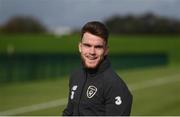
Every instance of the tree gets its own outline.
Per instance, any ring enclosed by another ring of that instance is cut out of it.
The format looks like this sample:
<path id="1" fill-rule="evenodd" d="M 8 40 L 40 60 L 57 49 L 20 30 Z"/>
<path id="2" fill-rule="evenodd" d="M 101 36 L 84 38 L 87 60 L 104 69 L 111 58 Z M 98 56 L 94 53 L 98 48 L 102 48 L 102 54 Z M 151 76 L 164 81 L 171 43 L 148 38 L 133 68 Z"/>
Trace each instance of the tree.
<path id="1" fill-rule="evenodd" d="M 112 33 L 121 34 L 180 34 L 180 21 L 173 19 L 168 18 L 155 15 L 151 13 L 146 13 L 148 14 L 145 14 L 138 16 L 129 15 L 125 16 L 116 16 L 118 15 L 108 18 L 110 19 L 105 20 L 105 23 Z"/>
<path id="2" fill-rule="evenodd" d="M 40 23 L 37 19 L 29 16 L 15 16 L 13 17 L 5 23 L 2 27 L 2 32 L 9 33 L 42 33 L 46 32 L 46 30 L 45 26 Z"/>

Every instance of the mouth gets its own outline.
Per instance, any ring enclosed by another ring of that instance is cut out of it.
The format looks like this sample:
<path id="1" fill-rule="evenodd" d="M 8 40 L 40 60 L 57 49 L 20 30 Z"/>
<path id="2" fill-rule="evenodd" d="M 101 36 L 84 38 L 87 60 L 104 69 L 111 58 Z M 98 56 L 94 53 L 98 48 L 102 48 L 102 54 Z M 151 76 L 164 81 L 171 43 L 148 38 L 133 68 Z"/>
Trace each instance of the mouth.
<path id="1" fill-rule="evenodd" d="M 86 56 L 84 56 L 84 62 L 86 67 L 89 68 L 95 68 L 97 66 L 99 59 L 100 58 L 96 56 L 92 56 L 88 55 Z"/>
<path id="2" fill-rule="evenodd" d="M 89 61 L 94 62 L 98 59 L 98 57 L 88 56 L 85 57 L 89 60 Z"/>
<path id="3" fill-rule="evenodd" d="M 90 56 L 86 56 L 87 63 L 91 64 L 95 64 L 97 62 L 98 58 L 99 57 Z"/>

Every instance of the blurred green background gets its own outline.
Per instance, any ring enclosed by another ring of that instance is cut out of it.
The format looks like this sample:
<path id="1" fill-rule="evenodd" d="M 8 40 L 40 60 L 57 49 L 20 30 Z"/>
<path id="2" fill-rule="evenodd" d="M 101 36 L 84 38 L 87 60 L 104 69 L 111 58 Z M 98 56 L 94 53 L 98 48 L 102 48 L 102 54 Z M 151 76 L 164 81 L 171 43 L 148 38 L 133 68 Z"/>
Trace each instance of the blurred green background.
<path id="1" fill-rule="evenodd" d="M 0 114 L 11 115 L 60 115 L 65 106 L 68 89 L 68 74 L 80 64 L 79 56 L 77 52 L 77 44 L 79 40 L 79 35 L 72 35 L 57 37 L 50 35 L 37 35 L 31 34 L 21 35 L 17 34 L 13 35 L 7 35 L 1 34 L 0 47 L 1 52 L 0 57 L 0 78 L 1 83 L 0 90 Z M 109 42 L 110 50 L 110 57 L 113 66 L 121 77 L 126 81 L 133 94 L 134 98 L 132 111 L 132 115 L 179 115 L 180 101 L 180 95 L 178 92 L 179 88 L 180 74 L 179 70 L 180 66 L 179 52 L 180 48 L 180 36 L 160 36 L 152 35 L 154 36 L 142 35 L 131 36 L 125 35 L 112 35 Z M 10 45 L 14 52 L 10 55 L 7 52 Z"/>
<path id="2" fill-rule="evenodd" d="M 6 22 L 0 24 L 0 115 L 21 115 L 25 116 L 30 115 L 61 115 L 67 103 L 69 74 L 81 64 L 81 63 L 78 51 L 78 45 L 80 37 L 79 33 L 80 27 L 76 27 L 71 30 L 59 30 L 54 32 L 40 20 L 26 14 L 16 15 L 6 20 Z M 80 17 L 83 14 L 78 14 L 82 21 L 79 25 L 85 23 L 90 20 L 99 20 L 105 23 L 110 30 L 109 45 L 109 56 L 113 67 L 116 71 L 123 79 L 126 82 L 134 97 L 131 116 L 137 116 L 141 115 L 146 116 L 171 116 L 180 115 L 180 92 L 179 94 L 180 86 L 180 53 L 180 20 L 151 13 L 147 13 L 140 15 L 135 14 L 119 15 L 114 12 L 107 18 L 102 20 L 98 16 L 91 14 L 88 19 Z M 4 6 L 12 4 L 11 1 L 0 0 L 0 5 L 4 4 L 5 5 L 0 7 L 0 16 L 5 16 L 6 10 L 12 12 L 12 9 L 7 10 Z M 118 9 L 115 5 L 113 1 L 112 4 L 107 4 L 113 8 Z M 92 2 L 96 4 L 103 3 L 107 0 L 103 0 L 100 2 Z M 17 0 L 16 5 L 20 4 L 21 0 Z M 65 25 L 72 26 L 71 21 Z M 135 4 L 135 2 L 129 1 L 128 4 Z M 85 5 L 85 3 L 80 1 L 75 4 L 79 3 Z M 75 21 L 76 17 L 70 16 Z M 31 2 L 27 4 L 33 7 Z M 122 0 L 116 4 L 121 4 Z M 67 5 L 74 3 L 68 2 Z M 175 4 L 180 2 L 171 2 Z M 57 25 L 61 25 L 60 21 Z M 63 0 L 60 3 L 64 4 Z M 66 13 L 65 11 L 59 13 Z M 104 15 L 99 13 L 98 13 L 98 15 Z M 42 2 L 38 1 L 37 4 Z M 57 12 L 56 10 L 51 12 Z M 83 6 L 81 9 L 84 10 Z"/>

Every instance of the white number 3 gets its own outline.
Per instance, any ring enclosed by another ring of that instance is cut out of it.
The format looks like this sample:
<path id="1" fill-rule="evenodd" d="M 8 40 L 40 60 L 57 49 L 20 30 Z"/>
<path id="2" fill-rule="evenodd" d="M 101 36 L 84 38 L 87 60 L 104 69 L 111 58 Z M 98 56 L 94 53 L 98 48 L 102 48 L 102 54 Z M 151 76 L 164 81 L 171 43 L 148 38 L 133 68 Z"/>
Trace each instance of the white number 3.
<path id="1" fill-rule="evenodd" d="M 115 103 L 116 105 L 120 105 L 122 102 L 121 98 L 122 97 L 119 96 L 115 97 L 115 101 L 116 99 Z"/>

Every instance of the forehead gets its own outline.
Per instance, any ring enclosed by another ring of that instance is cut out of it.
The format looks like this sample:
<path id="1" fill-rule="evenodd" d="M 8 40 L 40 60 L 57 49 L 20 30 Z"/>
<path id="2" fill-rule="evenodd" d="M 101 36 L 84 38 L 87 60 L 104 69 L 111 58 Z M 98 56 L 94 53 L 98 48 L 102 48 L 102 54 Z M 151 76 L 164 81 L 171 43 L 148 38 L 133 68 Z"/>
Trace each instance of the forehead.
<path id="1" fill-rule="evenodd" d="M 82 43 L 86 43 L 96 45 L 104 45 L 105 43 L 104 39 L 100 37 L 87 32 L 85 33 L 84 34 L 82 38 Z"/>

